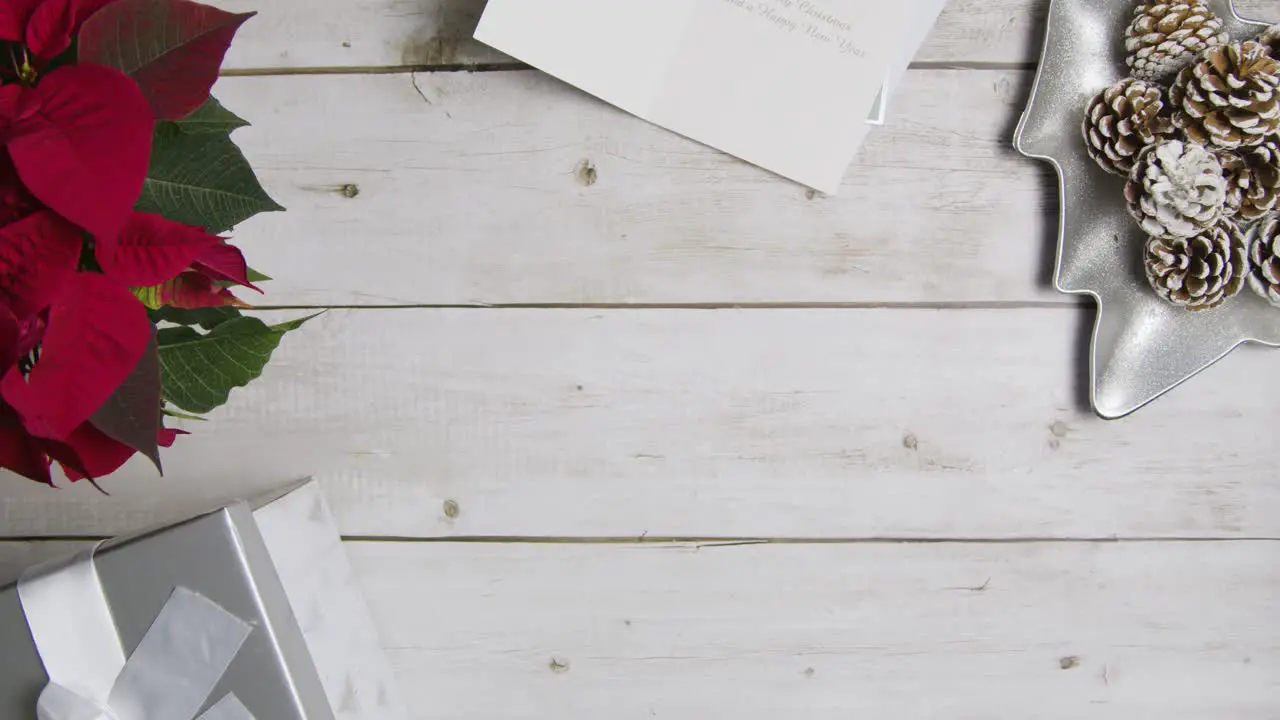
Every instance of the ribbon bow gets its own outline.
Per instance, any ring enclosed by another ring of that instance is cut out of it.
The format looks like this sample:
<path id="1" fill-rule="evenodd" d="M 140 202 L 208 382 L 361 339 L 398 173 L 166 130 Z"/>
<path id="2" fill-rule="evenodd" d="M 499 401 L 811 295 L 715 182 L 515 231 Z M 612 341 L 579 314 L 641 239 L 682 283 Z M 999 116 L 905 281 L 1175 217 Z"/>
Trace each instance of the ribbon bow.
<path id="1" fill-rule="evenodd" d="M 38 706 L 38 720 L 125 720 L 123 716 L 87 697 L 60 685 L 50 683 L 41 694 Z M 198 720 L 240 720 L 253 717 L 234 695 L 228 694 L 216 705 L 201 715 Z M 139 717 L 150 717 L 148 714 Z"/>
<path id="2" fill-rule="evenodd" d="M 127 662 L 90 550 L 76 556 L 37 567 L 18 581 L 18 596 L 49 681 L 37 700 L 37 720 L 254 720 L 252 714 L 230 693 L 196 718 L 253 628 L 206 597 L 180 587 L 175 590 Z"/>

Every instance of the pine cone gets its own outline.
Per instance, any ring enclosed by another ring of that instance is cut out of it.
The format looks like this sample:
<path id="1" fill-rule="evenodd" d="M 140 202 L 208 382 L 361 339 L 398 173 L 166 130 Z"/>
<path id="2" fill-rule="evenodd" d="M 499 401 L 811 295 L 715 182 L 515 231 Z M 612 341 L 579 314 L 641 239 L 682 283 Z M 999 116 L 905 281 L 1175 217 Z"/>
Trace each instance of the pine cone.
<path id="1" fill-rule="evenodd" d="M 1193 237 L 1169 239 L 1151 238 L 1146 245 L 1145 260 L 1146 275 L 1151 285 L 1161 297 L 1172 303 L 1194 311 L 1207 310 L 1217 307 L 1241 291 L 1249 268 L 1247 253 L 1242 240 L 1228 223 L 1221 223 Z"/>
<path id="2" fill-rule="evenodd" d="M 1227 184 L 1218 158 L 1202 146 L 1177 140 L 1171 140 L 1147 147 L 1138 157 L 1125 188 L 1125 194 L 1131 213 L 1149 236 L 1166 238 L 1194 236 L 1215 225 L 1224 214 Z"/>
<path id="3" fill-rule="evenodd" d="M 1273 216 L 1258 226 L 1250 244 L 1249 251 L 1250 268 L 1249 281 L 1252 288 L 1273 305 L 1280 308 L 1280 216 Z"/>
<path id="4" fill-rule="evenodd" d="M 1275 210 L 1280 202 L 1280 137 L 1271 137 L 1256 147 L 1242 148 L 1237 152 L 1227 151 L 1218 152 L 1218 156 L 1227 179 L 1227 214 L 1233 216 L 1237 215 L 1243 220 L 1252 222 Z"/>
<path id="5" fill-rule="evenodd" d="M 1222 22 L 1202 0 L 1149 0 L 1138 5 L 1134 12 L 1134 18 L 1127 30 L 1125 45 L 1129 53 L 1127 62 L 1135 78 L 1166 84 L 1197 55 L 1208 48 L 1225 44 L 1230 40 Z"/>
<path id="6" fill-rule="evenodd" d="M 1180 72 L 1170 91 L 1174 112 L 1174 122 L 1193 142 L 1230 149 L 1261 144 L 1267 137 L 1280 131 L 1280 62 L 1272 58 L 1264 46 L 1252 40 L 1211 48 L 1198 57 L 1195 63 Z"/>
<path id="7" fill-rule="evenodd" d="M 1271 26 L 1258 37 L 1257 41 L 1267 47 L 1271 55 L 1275 59 L 1280 60 L 1280 24 Z"/>
<path id="8" fill-rule="evenodd" d="M 1159 86 L 1127 77 L 1095 96 L 1088 105 L 1082 130 L 1090 156 L 1106 171 L 1126 177 L 1132 169 L 1137 154 L 1147 146 L 1172 136 L 1174 131 L 1171 119 L 1167 113 L 1162 90 Z"/>

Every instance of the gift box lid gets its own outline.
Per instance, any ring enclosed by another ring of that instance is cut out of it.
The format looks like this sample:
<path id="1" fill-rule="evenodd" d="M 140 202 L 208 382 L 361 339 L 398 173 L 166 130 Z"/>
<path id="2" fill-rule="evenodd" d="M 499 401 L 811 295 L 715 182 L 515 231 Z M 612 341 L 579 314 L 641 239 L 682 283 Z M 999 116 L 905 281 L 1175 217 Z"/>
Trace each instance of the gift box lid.
<path id="1" fill-rule="evenodd" d="M 295 616 L 249 507 L 241 503 L 171 526 L 102 544 L 94 560 L 125 653 L 133 652 L 177 588 L 184 588 L 209 599 L 253 628 L 205 706 L 232 692 L 258 720 L 330 720 L 334 718 Z M 34 718 L 36 699 L 48 680 L 18 596 L 16 584 L 0 590 L 0 698 L 0 718 Z"/>

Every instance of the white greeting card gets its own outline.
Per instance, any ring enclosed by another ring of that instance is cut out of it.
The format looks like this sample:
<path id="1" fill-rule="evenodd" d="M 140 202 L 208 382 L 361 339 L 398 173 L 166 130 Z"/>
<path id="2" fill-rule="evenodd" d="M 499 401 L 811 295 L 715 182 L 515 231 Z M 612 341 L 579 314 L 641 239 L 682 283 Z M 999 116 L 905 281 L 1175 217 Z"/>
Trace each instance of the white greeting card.
<path id="1" fill-rule="evenodd" d="M 490 0 L 475 38 L 640 117 L 826 193 L 834 193 L 869 129 L 866 119 L 878 116 L 886 88 L 903 58 L 902 43 L 927 0 L 876 2 L 869 0 Z"/>
<path id="2" fill-rule="evenodd" d="M 908 22 L 903 35 L 898 42 L 896 56 L 891 67 L 885 84 L 877 98 L 867 122 L 877 125 L 884 124 L 887 112 L 887 106 L 893 94 L 896 93 L 911 62 L 923 44 L 946 4 L 947 0 L 913 0 L 914 15 Z"/>

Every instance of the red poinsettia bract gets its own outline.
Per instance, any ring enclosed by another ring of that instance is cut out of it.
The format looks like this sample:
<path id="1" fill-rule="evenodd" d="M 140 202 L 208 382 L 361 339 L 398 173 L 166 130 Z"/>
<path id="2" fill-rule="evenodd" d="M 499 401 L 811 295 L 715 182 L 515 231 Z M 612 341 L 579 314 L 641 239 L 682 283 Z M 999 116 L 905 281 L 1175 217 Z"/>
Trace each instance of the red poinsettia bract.
<path id="1" fill-rule="evenodd" d="M 0 39 L 20 43 L 36 58 L 44 62 L 51 60 L 68 48 L 72 38 L 91 15 L 114 0 L 4 0 L 4 4 L 0 6 Z"/>
<path id="2" fill-rule="evenodd" d="M 51 463 L 58 462 L 70 479 L 93 478 L 114 472 L 139 450 L 94 422 L 94 416 L 155 349 L 153 325 L 138 292 L 147 288 L 174 306 L 204 307 L 237 303 L 227 285 L 249 285 L 244 258 L 221 237 L 156 215 L 135 211 L 147 174 L 157 116 L 177 120 L 205 101 L 232 35 L 247 16 L 234 16 L 185 0 L 0 0 L 0 465 L 36 481 L 51 483 Z M 193 42 L 172 57 L 123 57 L 143 46 L 122 49 L 129 22 L 142 27 L 158 18 L 175 22 L 175 32 L 191 34 Z M 179 433 L 160 427 L 155 445 L 168 447 Z M 79 53 L 72 47 L 79 34 Z"/>

